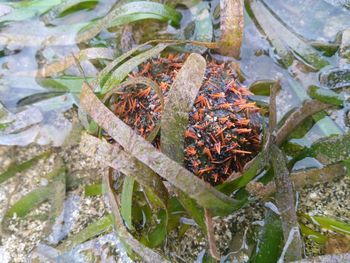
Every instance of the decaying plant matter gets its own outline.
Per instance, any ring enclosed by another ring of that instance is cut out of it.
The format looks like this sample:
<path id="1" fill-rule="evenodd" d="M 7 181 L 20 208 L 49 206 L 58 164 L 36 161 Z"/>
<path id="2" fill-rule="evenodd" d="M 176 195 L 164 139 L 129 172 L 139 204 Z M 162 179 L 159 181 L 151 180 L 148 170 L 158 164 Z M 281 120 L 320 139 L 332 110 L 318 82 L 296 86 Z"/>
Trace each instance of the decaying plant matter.
<path id="1" fill-rule="evenodd" d="M 262 152 L 245 165 L 237 166 L 229 172 L 238 171 L 242 172 L 236 179 L 226 182 L 225 171 L 216 169 L 225 169 L 225 160 L 215 163 L 222 153 L 237 157 L 233 160 L 240 162 L 239 156 L 248 156 L 252 153 L 241 147 L 246 143 L 258 146 L 259 142 L 258 133 L 260 128 L 256 129 L 248 118 L 256 115 L 257 107 L 245 99 L 249 92 L 231 77 L 234 71 L 224 64 L 217 64 L 212 60 L 208 66 L 200 55 L 181 56 L 169 54 L 165 57 L 147 60 L 154 53 L 148 52 L 146 56 L 138 55 L 141 60 L 132 59 L 140 64 L 138 71 L 131 74 L 129 79 L 107 91 L 103 100 L 110 108 L 106 107 L 93 92 L 97 87 L 98 81 L 91 85 L 84 83 L 81 98 L 81 104 L 86 111 L 108 135 L 108 143 L 87 135 L 82 139 L 82 148 L 84 152 L 95 156 L 104 163 L 135 179 L 144 189 L 147 196 L 153 196 L 151 203 L 157 204 L 158 211 L 164 211 L 163 222 L 169 220 L 168 193 L 160 178 L 167 180 L 181 204 L 209 238 L 209 245 L 213 258 L 218 258 L 212 233 L 211 216 L 228 214 L 244 205 L 245 201 L 233 199 L 222 193 L 230 193 L 245 186 L 271 161 L 277 176 L 283 176 L 275 183 L 279 185 L 279 193 L 276 197 L 284 219 L 293 224 L 283 227 L 284 238 L 287 243 L 288 235 L 297 225 L 293 198 L 289 200 L 286 196 L 293 196 L 293 188 L 290 183 L 284 184 L 284 180 L 289 181 L 287 168 L 281 164 L 280 151 L 276 146 L 283 142 L 290 132 L 290 123 L 300 123 L 311 114 L 324 109 L 329 105 L 315 101 L 306 102 L 301 109 L 292 113 L 280 130 L 275 131 L 276 121 L 276 107 L 270 107 L 270 126 Z M 210 162 L 216 166 L 201 173 L 204 168 L 194 169 L 193 164 L 196 160 L 200 160 L 206 165 Z M 166 224 L 157 227 L 159 243 L 165 237 L 164 233 Z M 133 224 L 130 212 L 122 212 L 123 220 L 129 224 Z M 212 183 L 225 182 L 217 190 L 202 180 L 198 176 Z M 287 251 L 294 247 L 297 254 L 289 258 L 299 259 L 301 249 L 300 242 L 297 249 L 293 244 Z M 126 76 L 134 62 L 124 68 L 117 73 Z M 271 105 L 275 105 L 276 89 L 271 94 Z M 123 191 L 122 196 L 133 195 L 132 191 L 126 194 L 127 186 Z M 226 137 L 230 129 L 236 137 Z M 227 143 L 237 143 L 236 147 L 227 147 Z M 108 83 L 118 83 L 121 78 L 116 79 L 112 76 L 113 81 Z M 282 208 L 288 206 L 290 215 Z M 216 173 L 223 177 L 214 178 Z M 126 206 L 121 199 L 121 207 Z M 269 155 L 271 151 L 279 154 Z M 280 85 L 277 80 L 275 88 Z M 205 178 L 206 171 L 209 176 Z M 284 196 L 286 190 L 289 194 Z M 294 218 L 291 222 L 288 218 Z"/>

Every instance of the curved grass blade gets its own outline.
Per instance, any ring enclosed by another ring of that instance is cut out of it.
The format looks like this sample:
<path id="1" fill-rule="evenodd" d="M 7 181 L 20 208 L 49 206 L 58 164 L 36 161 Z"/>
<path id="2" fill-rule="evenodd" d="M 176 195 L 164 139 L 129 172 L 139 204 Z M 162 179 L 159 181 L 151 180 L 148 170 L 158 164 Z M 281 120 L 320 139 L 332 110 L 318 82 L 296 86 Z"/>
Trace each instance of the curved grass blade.
<path id="1" fill-rule="evenodd" d="M 121 197 L 121 214 L 127 226 L 130 230 L 134 230 L 132 223 L 132 206 L 133 188 L 135 181 L 134 176 L 126 175 L 123 185 Z M 135 86 L 139 84 L 145 85 L 151 87 L 156 93 L 160 100 L 162 110 L 164 107 L 164 100 L 162 91 L 158 85 L 153 81 L 147 78 L 139 77 L 137 78 L 129 79 L 110 91 L 104 96 L 103 101 L 104 103 L 109 100 L 112 95 L 119 91 L 123 91 L 127 86 L 131 85 Z M 163 207 L 165 212 L 167 213 L 166 206 L 167 200 L 163 200 L 157 196 L 160 189 L 153 189 L 152 187 L 146 186 L 144 190 L 150 202 L 151 202 L 157 206 Z M 165 223 L 159 224 L 153 233 L 149 234 L 146 238 L 153 246 L 157 246 L 162 242 L 158 241 L 151 242 L 153 241 L 152 235 L 165 237 L 166 235 L 155 234 L 158 233 L 164 233 L 166 228 L 168 215 L 166 213 L 165 219 Z M 159 131 L 160 126 L 158 125 L 154 130 L 148 137 L 147 140 L 151 143 Z M 142 170 L 134 171 L 142 176 L 147 176 L 158 179 L 158 176 L 151 171 L 146 175 Z M 162 196 L 166 196 L 164 193 Z"/>
<path id="2" fill-rule="evenodd" d="M 319 244 L 325 244 L 327 241 L 327 237 L 323 235 L 318 232 L 313 230 L 305 225 L 301 223 L 299 223 L 299 225 L 302 235 L 306 236 L 310 239 Z"/>
<path id="3" fill-rule="evenodd" d="M 61 251 L 65 251 L 69 250 L 78 245 L 90 239 L 103 233 L 109 232 L 112 230 L 113 222 L 112 216 L 113 215 L 109 214 L 90 224 L 85 228 L 76 234 L 67 239 L 56 248 Z"/>
<path id="4" fill-rule="evenodd" d="M 46 21 L 50 21 L 56 18 L 60 18 L 81 10 L 88 10 L 92 9 L 98 4 L 99 0 L 68 0 L 61 2 L 63 3 L 52 8 L 45 14 L 41 17 L 42 19 Z"/>
<path id="5" fill-rule="evenodd" d="M 303 216 L 308 219 L 315 223 L 322 228 L 334 231 L 340 234 L 343 234 L 350 235 L 350 224 L 348 224 L 338 220 L 324 216 L 312 216 L 305 214 Z"/>
<path id="6" fill-rule="evenodd" d="M 46 201 L 50 200 L 58 203 L 54 203 L 52 208 L 54 213 L 58 214 L 60 209 L 61 198 L 57 196 L 62 194 L 61 192 L 65 193 L 65 187 L 66 189 L 65 181 L 66 175 L 65 168 L 62 164 L 62 162 L 58 162 L 55 169 L 48 175 L 48 179 L 54 179 L 49 185 L 35 189 L 24 196 L 20 199 L 14 204 L 10 208 L 6 213 L 6 217 L 11 217 L 14 213 L 19 217 L 24 217 L 29 213 L 36 207 L 42 203 Z M 52 189 L 57 189 L 57 187 L 59 191 L 55 191 Z M 55 197 L 51 197 L 54 193 Z M 53 199 L 58 198 L 58 201 Z M 64 194 L 63 197 L 64 200 Z"/>
<path id="7" fill-rule="evenodd" d="M 337 106 L 343 106 L 344 100 L 340 95 L 333 91 L 328 89 L 322 88 L 313 85 L 308 88 L 308 94 L 309 94 L 311 98 L 316 99 L 321 102 Z"/>
<path id="8" fill-rule="evenodd" d="M 50 151 L 46 151 L 48 152 L 45 152 L 36 156 L 29 160 L 19 164 L 11 164 L 6 170 L 6 171 L 0 174 L 0 184 L 4 182 L 10 178 L 14 176 L 18 173 L 23 172 L 30 168 L 34 165 L 40 160 L 42 159 L 46 159 L 50 156 L 52 152 Z"/>
<path id="9" fill-rule="evenodd" d="M 64 95 L 66 92 L 62 91 L 64 92 L 58 91 L 59 92 L 54 91 L 50 91 L 48 92 L 42 92 L 33 94 L 25 97 L 19 100 L 16 105 L 18 107 L 22 107 L 34 104 L 35 103 L 39 103 L 43 101 L 52 99 L 56 97 Z"/>
<path id="10" fill-rule="evenodd" d="M 110 111 L 95 95 L 88 84 L 84 83 L 80 99 L 82 106 L 86 111 L 96 122 L 102 128 L 129 153 L 149 167 L 158 174 L 175 186 L 185 192 L 199 204 L 206 208 L 212 210 L 213 214 L 226 214 L 234 211 L 236 207 L 239 203 L 218 191 L 200 179 L 168 157 L 160 152 L 149 143 L 142 137 L 136 134 L 133 130 Z"/>
<path id="11" fill-rule="evenodd" d="M 68 68 L 76 63 L 76 59 L 80 61 L 84 60 L 95 59 L 103 59 L 112 60 L 113 58 L 113 51 L 107 48 L 87 48 L 76 53 L 65 57 L 59 61 L 45 66 L 39 70 L 38 71 L 36 76 L 40 78 L 48 77 L 61 72 Z"/>
<path id="12" fill-rule="evenodd" d="M 269 96 L 270 94 L 270 88 L 277 82 L 274 80 L 257 80 L 249 86 L 249 90 L 256 95 L 265 96 Z"/>
<path id="13" fill-rule="evenodd" d="M 217 43 L 209 42 L 204 42 L 185 40 L 168 40 L 160 39 L 158 40 L 152 40 L 138 46 L 132 49 L 114 60 L 110 63 L 103 69 L 100 71 L 96 78 L 92 83 L 92 86 L 96 92 L 100 92 L 100 83 L 102 87 L 106 82 L 106 78 L 109 77 L 110 72 L 128 58 L 132 56 L 135 53 L 142 50 L 142 49 L 146 49 L 148 50 L 152 48 L 148 48 L 150 45 L 155 44 L 162 43 L 170 45 L 176 45 L 187 44 L 196 45 L 201 47 L 212 48 L 217 48 Z M 135 67 L 140 64 L 140 63 L 135 66 Z"/>
<path id="14" fill-rule="evenodd" d="M 237 190 L 244 187 L 268 164 L 269 159 L 267 151 L 264 150 L 258 154 L 254 159 L 247 164 L 247 167 L 240 177 L 234 180 L 227 182 L 224 183 L 220 185 L 216 186 L 216 189 L 228 195 Z"/>
<path id="15" fill-rule="evenodd" d="M 133 192 L 135 181 L 134 177 L 129 176 L 125 176 L 123 183 L 122 191 L 121 196 L 121 207 L 120 211 L 122 218 L 123 218 L 126 225 L 129 230 L 134 230 L 134 228 L 132 222 L 132 202 Z"/>
<path id="16" fill-rule="evenodd" d="M 81 77 L 73 76 L 63 76 L 59 77 L 51 78 L 40 79 L 38 80 L 41 86 L 62 92 L 79 93 L 81 92 L 81 88 L 85 78 Z M 87 81 L 91 82 L 93 78 L 87 78 Z"/>
<path id="17" fill-rule="evenodd" d="M 291 179 L 296 190 L 302 189 L 304 187 L 308 186 L 312 186 L 318 183 L 324 183 L 334 181 L 340 178 L 346 174 L 346 169 L 343 163 L 336 163 L 320 168 L 309 169 L 295 172 L 291 173 Z M 248 186 L 254 186 L 247 189 L 251 195 L 257 196 L 260 198 L 265 198 L 274 194 L 276 190 L 276 186 L 274 182 L 270 182 L 262 186 L 260 182 L 250 182 Z"/>
<path id="18" fill-rule="evenodd" d="M 96 21 L 91 22 L 87 27 L 80 31 L 76 38 L 77 42 L 81 42 L 86 41 L 94 37 L 98 34 L 104 29 L 130 22 L 129 18 L 136 21 L 136 17 L 132 17 L 132 15 L 136 15 L 140 19 L 144 19 L 149 13 L 149 18 L 154 19 L 159 18 L 163 21 L 171 21 L 175 26 L 179 25 L 181 18 L 181 14 L 172 8 L 162 4 L 153 2 L 139 1 L 128 3 L 122 6 L 118 7 L 111 11 L 104 17 Z M 140 14 L 145 14 L 141 17 Z M 124 18 L 128 17 L 129 19 Z"/>
<path id="19" fill-rule="evenodd" d="M 63 2 L 63 0 L 49 0 L 51 1 L 43 0 L 31 0 L 33 1 L 18 2 L 14 3 L 8 5 L 14 9 L 10 13 L 4 16 L 0 17 L 0 24 L 5 22 L 16 21 L 20 21 L 24 20 L 29 19 L 39 14 L 42 14 L 49 10 L 53 7 Z"/>
<path id="20" fill-rule="evenodd" d="M 141 256 L 141 258 L 147 262 L 162 263 L 170 262 L 164 258 L 160 255 L 154 251 L 144 246 L 131 235 L 127 230 L 123 223 L 123 220 L 120 214 L 119 207 L 117 202 L 116 197 L 111 185 L 111 180 L 110 173 L 106 173 L 103 177 L 103 183 L 105 186 L 111 207 L 113 218 L 113 224 L 117 232 L 118 237 L 131 249 L 136 253 Z"/>
<path id="21" fill-rule="evenodd" d="M 277 136 L 276 141 L 277 145 L 281 145 L 287 138 L 291 132 L 305 120 L 309 117 L 321 111 L 330 107 L 332 106 L 329 104 L 323 103 L 317 100 L 309 100 L 311 101 L 306 101 L 302 106 L 292 113 L 280 128 L 277 133 Z"/>
<path id="22" fill-rule="evenodd" d="M 115 145 L 112 145 L 104 141 L 90 135 L 84 134 L 81 137 L 80 148 L 82 152 L 90 156 L 94 157 L 98 160 L 115 169 L 120 171 L 125 175 L 134 177 L 143 187 L 150 189 L 150 191 L 154 193 L 157 198 L 159 204 L 163 207 L 167 207 L 167 202 L 168 196 L 167 191 L 161 179 L 151 169 L 135 158 L 131 156 L 120 148 Z"/>
<path id="23" fill-rule="evenodd" d="M 206 62 L 202 56 L 194 53 L 189 56 L 179 72 L 178 73 L 175 80 L 170 88 L 161 121 L 161 150 L 172 159 L 181 164 L 183 163 L 184 157 L 184 140 L 185 142 L 184 134 L 188 124 L 188 115 L 192 108 L 195 99 L 202 84 L 206 67 Z"/>
<path id="24" fill-rule="evenodd" d="M 114 87 L 120 84 L 130 72 L 140 64 L 144 62 L 153 56 L 157 55 L 165 49 L 169 44 L 158 44 L 158 45 L 134 57 L 120 65 L 112 74 L 103 86 L 102 89 L 101 93 L 104 94 L 108 92 Z"/>
<path id="25" fill-rule="evenodd" d="M 45 187 L 41 187 L 34 190 L 25 195 L 12 206 L 10 208 L 7 212 L 5 216 L 7 217 L 11 217 L 15 214 L 19 217 L 23 217 L 27 215 L 29 213 L 36 207 L 42 203 L 48 200 L 49 200 L 51 193 L 51 187 L 47 186 Z"/>
<path id="26" fill-rule="evenodd" d="M 289 171 L 287 167 L 287 160 L 284 154 L 276 145 L 272 145 L 271 150 L 271 161 L 275 177 L 276 191 L 275 197 L 277 206 L 280 213 L 281 218 L 282 222 L 282 227 L 286 250 L 285 251 L 285 260 L 287 261 L 300 260 L 302 257 L 302 253 L 303 245 L 298 226 L 295 204 L 295 194 L 293 184 L 291 180 Z M 288 243 L 291 233 L 293 233 L 292 240 Z"/>

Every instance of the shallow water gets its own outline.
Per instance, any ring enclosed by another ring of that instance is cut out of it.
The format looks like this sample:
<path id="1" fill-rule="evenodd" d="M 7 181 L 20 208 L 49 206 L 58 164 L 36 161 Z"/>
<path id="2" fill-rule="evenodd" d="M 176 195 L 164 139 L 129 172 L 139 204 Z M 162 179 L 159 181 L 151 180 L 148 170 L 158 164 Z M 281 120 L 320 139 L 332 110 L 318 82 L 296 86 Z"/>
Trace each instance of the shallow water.
<path id="1" fill-rule="evenodd" d="M 87 47 L 87 45 L 74 43 L 76 34 L 87 22 L 106 14 L 111 6 L 118 1 L 110 0 L 101 0 L 93 10 L 83 10 L 61 18 L 53 18 L 49 15 L 43 16 L 35 15 L 22 21 L 6 23 L 0 29 L 0 145 L 26 146 L 33 143 L 60 147 L 74 126 L 64 113 L 76 106 L 79 106 L 79 87 L 75 87 L 75 92 L 68 92 L 56 89 L 53 85 L 44 85 L 42 80 L 36 77 L 35 72 L 46 65 Z M 246 10 L 244 37 L 240 60 L 221 56 L 212 51 L 209 52 L 216 60 L 238 62 L 245 78 L 244 85 L 248 86 L 259 80 L 273 80 L 280 76 L 282 80 L 282 88 L 277 101 L 278 119 L 282 120 L 286 114 L 309 98 L 306 90 L 309 85 L 323 86 L 330 89 L 324 82 L 320 82 L 321 75 L 326 75 L 329 69 L 349 70 L 349 66 L 339 55 L 338 51 L 330 56 L 320 55 L 330 64 L 321 70 L 304 69 L 301 63 L 295 63 L 288 68 L 283 67 L 274 47 Z M 350 18 L 349 1 L 343 0 L 287 0 L 283 1 L 263 0 L 263 4 L 272 15 L 279 20 L 281 24 L 307 44 L 337 45 L 341 43 L 341 32 L 350 27 Z M 346 98 L 344 107 L 338 110 L 334 110 L 313 123 L 312 128 L 300 137 L 290 140 L 293 144 L 309 147 L 313 142 L 332 134 L 342 134 L 349 131 L 350 116 L 346 116 L 350 108 L 348 89 L 337 91 Z M 191 14 L 196 12 L 182 6 L 177 9 L 184 15 L 179 29 L 166 24 L 150 23 L 140 23 L 135 25 L 135 39 L 141 41 L 159 37 L 170 38 L 185 34 L 183 29 L 191 26 Z M 123 52 L 120 43 L 121 33 L 119 29 L 115 33 L 103 32 L 97 40 L 91 42 L 93 46 L 112 46 L 117 56 Z M 104 64 L 84 60 L 82 66 L 87 77 L 95 77 Z M 294 170 L 322 166 L 314 158 L 306 158 L 296 163 Z M 219 1 L 207 1 L 211 6 L 209 11 L 214 16 L 214 37 L 219 37 L 219 21 L 215 14 Z M 97 241 L 93 241 L 86 245 L 98 249 L 107 241 L 120 242 L 113 237 L 108 235 Z M 73 66 L 64 71 L 63 76 L 82 76 L 77 67 Z M 59 260 L 67 258 L 81 260 L 79 251 L 85 248 L 81 246 Z M 6 14 L 12 9 L 4 6 L 13 1 L 0 1 L 0 14 Z M 48 258 L 58 258 L 56 251 L 48 251 Z M 267 97 L 254 97 L 259 103 L 268 101 Z M 55 240 L 66 230 L 59 230 Z M 50 97 L 43 97 L 43 92 L 49 92 Z M 69 225 L 74 220 L 69 218 L 65 219 Z M 37 251 L 45 250 L 45 247 L 38 247 Z M 36 94 L 42 94 L 36 98 L 32 96 Z"/>
<path id="2" fill-rule="evenodd" d="M 39 108 L 43 119 L 35 123 L 28 123 L 27 129 L 22 128 L 16 131 L 17 135 L 7 134 L 0 135 L 0 145 L 26 145 L 34 141 L 40 144 L 52 143 L 55 147 L 63 143 L 64 137 L 70 132 L 71 124 L 60 114 L 74 105 L 78 105 L 77 93 L 66 94 L 20 107 L 17 105 L 20 101 L 34 94 L 54 90 L 42 85 L 33 72 L 48 63 L 80 50 L 82 46 L 74 44 L 74 36 L 83 24 L 106 13 L 114 0 L 103 0 L 91 11 L 83 10 L 61 18 L 51 18 L 50 13 L 43 16 L 37 16 L 17 22 L 11 22 L 1 28 L 0 44 L 2 49 L 0 61 L 0 101 L 5 108 L 13 114 L 19 113 L 29 107 Z M 267 0 L 263 2 L 271 11 L 277 17 L 291 30 L 307 41 L 322 41 L 326 43 L 333 43 L 336 39 L 337 34 L 350 25 L 350 15 L 348 10 L 339 6 L 339 2 L 334 6 L 324 1 L 311 0 L 307 1 L 290 0 L 281 2 Z M 246 24 L 240 62 L 241 68 L 247 79 L 244 84 L 249 85 L 257 80 L 266 79 L 274 79 L 278 74 L 282 74 L 283 90 L 279 97 L 278 110 L 280 119 L 292 108 L 298 105 L 306 98 L 304 90 L 292 76 L 292 69 L 285 69 L 277 63 L 273 48 L 268 41 L 259 31 L 246 12 L 245 17 Z M 319 85 L 318 73 L 310 73 L 301 75 L 299 82 L 310 84 Z M 98 71 L 94 65 L 87 61 L 83 65 L 85 74 L 94 77 Z M 157 34 L 156 27 L 151 28 L 141 28 L 141 33 L 148 39 L 152 35 Z M 186 27 L 190 21 L 190 13 L 182 7 L 183 18 L 182 26 Z M 159 36 L 178 34 L 179 30 L 169 26 Z M 337 53 L 326 59 L 331 62 L 331 67 L 337 67 L 339 60 Z M 65 75 L 81 75 L 74 66 L 65 71 Z M 211 1 L 211 12 L 213 15 L 219 1 Z M 337 118 L 338 125 L 341 130 L 345 128 L 344 121 Z M 295 90 L 291 86 L 298 86 L 300 95 L 295 97 Z M 6 7 L 0 5 L 0 9 L 4 14 L 8 11 Z M 101 42 L 109 38 L 108 34 L 102 37 Z M 219 59 L 230 60 L 230 58 L 219 58 L 218 54 L 213 56 Z M 217 28 L 219 22 L 217 18 L 213 24 Z M 56 125 L 57 120 L 61 121 L 61 125 Z M 218 28 L 214 35 L 219 36 Z M 48 103 L 53 107 L 47 108 Z"/>

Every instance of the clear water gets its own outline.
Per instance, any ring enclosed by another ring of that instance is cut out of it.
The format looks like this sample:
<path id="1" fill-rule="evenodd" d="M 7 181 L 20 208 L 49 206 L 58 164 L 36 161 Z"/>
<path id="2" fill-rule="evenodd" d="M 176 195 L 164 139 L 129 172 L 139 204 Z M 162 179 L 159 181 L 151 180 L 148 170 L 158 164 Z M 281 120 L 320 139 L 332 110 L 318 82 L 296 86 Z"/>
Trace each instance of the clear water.
<path id="1" fill-rule="evenodd" d="M 53 19 L 50 23 L 45 23 L 44 19 L 38 16 L 19 22 L 13 22 L 0 28 L 0 114 L 0 124 L 13 123 L 10 130 L 0 130 L 0 145 L 14 145 L 25 146 L 33 142 L 44 145 L 60 146 L 73 127 L 63 113 L 70 109 L 75 105 L 79 106 L 78 93 L 63 93 L 51 98 L 30 103 L 24 106 L 19 106 L 21 101 L 31 95 L 54 90 L 41 85 L 35 75 L 35 71 L 47 64 L 83 49 L 84 45 L 77 45 L 74 40 L 76 34 L 83 24 L 97 17 L 104 16 L 116 1 L 110 0 L 100 0 L 95 9 L 90 11 L 80 11 L 62 18 Z M 275 79 L 279 75 L 282 79 L 283 88 L 278 97 L 278 117 L 280 121 L 290 110 L 299 105 L 307 98 L 306 89 L 308 85 L 320 85 L 319 78 L 320 72 L 301 72 L 296 65 L 286 69 L 279 64 L 273 47 L 246 12 L 245 15 L 245 27 L 243 44 L 239 61 L 232 58 L 211 54 L 218 60 L 238 62 L 246 78 L 244 84 L 248 86 L 258 80 Z M 282 1 L 264 0 L 265 6 L 290 30 L 309 43 L 313 41 L 320 41 L 324 43 L 336 43 L 340 32 L 350 27 L 350 18 L 349 1 L 343 0 L 286 0 Z M 350 106 L 348 101 L 343 109 L 335 111 L 322 119 L 302 138 L 294 139 L 294 143 L 308 146 L 315 141 L 330 134 L 348 132 L 349 128 L 346 122 L 346 112 Z M 138 38 L 144 40 L 161 36 L 172 36 L 178 33 L 178 29 L 165 25 L 161 27 L 150 28 L 141 26 L 137 26 Z M 95 41 L 96 46 L 119 40 L 120 32 L 116 33 L 117 37 L 105 31 L 99 40 Z M 94 77 L 99 71 L 92 62 L 83 62 L 84 72 L 89 76 Z M 329 68 L 343 67 L 340 62 L 339 56 L 336 52 L 333 56 L 326 58 L 330 63 Z M 305 159 L 297 164 L 296 169 L 315 166 L 315 159 Z M 182 23 L 184 27 L 188 25 L 190 12 L 182 7 L 181 11 L 184 16 Z M 3 5 L 11 1 L 0 1 L 0 15 L 5 14 L 11 11 Z M 76 67 L 72 67 L 65 71 L 66 75 L 81 75 Z M 211 13 L 214 14 L 219 1 L 209 1 L 211 5 Z M 214 18 L 215 36 L 219 35 L 218 26 L 219 20 Z M 63 255 L 74 258 L 78 254 L 77 250 L 72 252 L 75 255 Z M 29 112 L 32 118 L 20 119 Z M 120 55 L 120 47 L 117 43 L 116 50 Z M 51 257 L 56 257 L 55 251 L 51 251 Z M 115 238 L 107 235 L 106 240 Z M 94 247 L 101 244 L 92 242 Z M 328 129 L 330 124 L 334 129 Z"/>

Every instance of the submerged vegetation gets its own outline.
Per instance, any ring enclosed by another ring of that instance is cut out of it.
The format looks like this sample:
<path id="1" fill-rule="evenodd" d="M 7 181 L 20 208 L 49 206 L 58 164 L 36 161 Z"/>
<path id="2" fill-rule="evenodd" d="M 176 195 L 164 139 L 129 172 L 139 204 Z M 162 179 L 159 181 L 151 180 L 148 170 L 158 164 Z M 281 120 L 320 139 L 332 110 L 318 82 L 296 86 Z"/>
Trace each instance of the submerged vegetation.
<path id="1" fill-rule="evenodd" d="M 73 259 L 69 256 L 82 243 L 111 232 L 120 240 L 127 260 L 154 262 L 186 262 L 197 257 L 197 262 L 281 262 L 298 261 L 306 257 L 327 254 L 322 260 L 349 260 L 350 220 L 348 212 L 338 218 L 328 217 L 327 213 L 313 214 L 299 208 L 298 192 L 307 187 L 312 188 L 321 183 L 334 183 L 341 178 L 348 181 L 350 166 L 349 99 L 350 73 L 349 42 L 350 12 L 346 3 L 334 7 L 324 1 L 303 0 L 310 8 L 307 18 L 310 26 L 297 25 L 299 0 L 288 0 L 278 3 L 268 0 L 170 1 L 59 0 L 55 1 L 32 0 L 0 3 L 1 47 L 2 73 L 0 91 L 0 144 L 25 146 L 33 143 L 53 145 L 51 149 L 20 163 L 7 165 L 0 175 L 0 184 L 5 185 L 40 161 L 44 162 L 67 144 L 79 144 L 80 154 L 89 156 L 103 168 L 101 174 L 94 174 L 94 183 L 73 174 L 63 159 L 55 155 L 54 166 L 45 184 L 12 201 L 3 210 L 1 234 L 12 230 L 7 227 L 12 220 L 25 220 L 34 209 L 48 201 L 50 209 L 43 217 L 46 250 L 50 248 L 50 255 L 38 251 L 40 257 L 56 261 Z M 66 201 L 69 192 L 82 186 L 86 197 L 106 196 L 110 212 L 76 233 L 69 234 L 63 218 L 69 209 Z M 242 236 L 238 252 L 218 245 L 220 238 L 215 233 L 215 220 L 229 217 L 257 203 L 264 203 L 266 208 L 262 220 L 251 223 Z M 205 249 L 202 254 L 191 258 L 175 254 L 170 245 L 175 234 L 180 240 L 190 228 L 198 229 L 205 240 Z M 77 128 L 61 115 L 75 106 L 82 127 Z M 328 8 L 330 16 L 321 20 L 311 12 L 321 13 Z M 307 34 L 309 28 L 318 29 L 318 37 Z M 25 23 L 40 30 L 26 32 Z M 70 142 L 77 132 L 80 140 Z M 322 20 L 338 18 L 338 23 Z M 29 59 L 29 66 L 19 65 Z M 320 253 L 312 252 L 315 246 Z"/>

